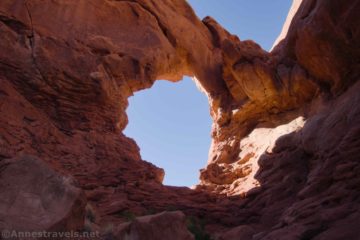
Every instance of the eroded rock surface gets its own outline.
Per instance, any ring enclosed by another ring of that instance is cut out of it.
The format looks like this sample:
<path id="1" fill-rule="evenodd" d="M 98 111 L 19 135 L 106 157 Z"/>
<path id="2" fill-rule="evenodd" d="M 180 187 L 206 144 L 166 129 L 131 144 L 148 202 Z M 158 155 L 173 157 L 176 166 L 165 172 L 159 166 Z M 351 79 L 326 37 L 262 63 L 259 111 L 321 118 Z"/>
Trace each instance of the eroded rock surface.
<path id="1" fill-rule="evenodd" d="M 22 156 L 17 159 L 2 160 L 0 163 L 0 191 L 1 195 L 0 206 L 0 231 L 66 231 L 72 230 L 79 231 L 83 228 L 85 211 L 86 198 L 82 190 L 76 186 L 71 178 L 60 175 L 50 168 L 42 161 L 31 156 Z"/>
<path id="2" fill-rule="evenodd" d="M 36 156 L 61 175 L 71 175 L 76 179 L 99 217 L 94 224 L 100 228 L 107 223 L 118 224 L 124 222 L 129 211 L 136 216 L 148 215 L 164 211 L 179 210 L 206 222 L 205 230 L 220 238 L 242 234 L 253 239 L 330 239 L 357 239 L 355 224 L 359 217 L 360 144 L 358 140 L 360 121 L 359 93 L 360 25 L 360 1 L 314 0 L 295 1 L 293 7 L 298 11 L 290 13 L 279 44 L 269 53 L 252 41 L 243 41 L 229 33 L 210 17 L 200 21 L 186 1 L 122 0 L 67 1 L 15 0 L 3 0 L 0 4 L 0 159 L 14 158 L 24 153 Z M 125 111 L 128 97 L 136 91 L 149 88 L 157 79 L 180 80 L 183 75 L 195 76 L 196 81 L 209 98 L 210 112 L 213 119 L 212 140 L 208 164 L 201 172 L 201 180 L 196 190 L 161 185 L 165 171 L 141 159 L 136 143 L 122 134 L 127 122 Z"/>
<path id="3" fill-rule="evenodd" d="M 116 239 L 123 240 L 129 239 L 138 240 L 165 240 L 169 239 L 180 240 L 194 240 L 193 236 L 188 230 L 186 224 L 186 217 L 183 213 L 179 211 L 173 212 L 165 212 L 154 215 L 150 215 L 134 219 L 133 221 L 128 223 L 124 223 L 118 226 L 114 234 Z"/>

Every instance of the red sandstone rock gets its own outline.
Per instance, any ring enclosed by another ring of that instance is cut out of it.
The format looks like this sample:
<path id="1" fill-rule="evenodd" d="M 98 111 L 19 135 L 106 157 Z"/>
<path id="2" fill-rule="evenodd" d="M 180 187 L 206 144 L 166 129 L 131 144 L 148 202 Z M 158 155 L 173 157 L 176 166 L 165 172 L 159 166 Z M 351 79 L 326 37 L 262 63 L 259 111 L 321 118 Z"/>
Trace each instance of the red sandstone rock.
<path id="1" fill-rule="evenodd" d="M 139 216 L 170 210 L 178 210 L 206 221 L 205 230 L 219 236 L 234 236 L 244 234 L 243 225 L 255 230 L 246 232 L 246 238 L 259 239 L 357 239 L 357 229 L 354 223 L 358 220 L 359 194 L 359 98 L 360 18 L 360 1 L 312 0 L 295 1 L 294 6 L 299 5 L 297 13 L 290 12 L 279 43 L 270 54 L 252 41 L 243 41 L 227 32 L 213 18 L 199 20 L 185 1 L 164 1 L 142 0 L 118 1 L 48 1 L 2 0 L 0 6 L 0 159 L 12 158 L 24 153 L 37 156 L 59 174 L 72 175 L 84 190 L 98 217 L 94 225 L 111 223 L 115 225 L 124 222 L 124 211 Z M 207 94 L 214 123 L 212 131 L 213 138 L 208 165 L 201 171 L 201 181 L 196 190 L 178 187 L 168 187 L 161 184 L 164 172 L 152 164 L 142 161 L 136 143 L 121 133 L 127 123 L 126 110 L 128 97 L 136 91 L 151 87 L 156 79 L 180 80 L 183 75 L 195 76 L 200 88 Z"/>
<path id="2" fill-rule="evenodd" d="M 244 225 L 233 228 L 217 238 L 219 240 L 231 240 L 248 239 L 252 239 L 252 236 L 256 233 L 254 229 L 251 227 Z"/>
<path id="3" fill-rule="evenodd" d="M 128 223 L 124 223 L 118 226 L 114 231 L 114 235 L 117 239 L 121 240 L 125 239 L 142 240 L 166 240 L 170 239 L 179 240 L 193 240 L 194 238 L 192 234 L 188 230 L 186 224 L 186 219 L 184 214 L 178 210 L 174 212 L 165 212 L 154 215 L 151 215 L 137 218 L 132 221 Z"/>
<path id="4" fill-rule="evenodd" d="M 30 156 L 24 156 L 8 160 L 2 160 L 0 163 L 0 191 L 1 195 L 0 206 L 0 232 L 5 231 L 65 231 L 76 230 L 80 231 L 83 227 L 86 201 L 85 197 L 81 189 L 76 187 L 71 178 L 59 175 L 40 160 Z"/>

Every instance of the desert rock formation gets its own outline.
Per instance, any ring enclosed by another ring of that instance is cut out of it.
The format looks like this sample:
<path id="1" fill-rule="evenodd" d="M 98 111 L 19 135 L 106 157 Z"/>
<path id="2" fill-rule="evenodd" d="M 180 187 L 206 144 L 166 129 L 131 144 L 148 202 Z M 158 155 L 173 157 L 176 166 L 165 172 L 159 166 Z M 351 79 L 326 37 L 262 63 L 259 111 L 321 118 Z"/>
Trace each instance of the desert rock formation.
<path id="1" fill-rule="evenodd" d="M 117 239 L 121 240 L 132 239 L 164 240 L 172 239 L 177 240 L 193 240 L 194 238 L 192 234 L 188 230 L 186 224 L 186 217 L 182 212 L 178 211 L 172 212 L 165 212 L 153 215 L 150 215 L 137 218 L 133 222 L 124 223 L 118 226 L 114 233 Z"/>
<path id="2" fill-rule="evenodd" d="M 86 199 L 81 189 L 75 186 L 74 181 L 68 177 L 63 177 L 50 168 L 43 162 L 31 156 L 20 156 L 18 159 L 4 160 L 0 162 L 0 180 L 1 178 L 0 187 L 1 196 L 0 209 L 0 228 L 20 231 L 24 231 L 30 229 L 37 231 L 50 230 L 55 231 L 82 228 L 84 220 L 84 208 L 86 204 Z"/>
<path id="3" fill-rule="evenodd" d="M 360 57 L 360 1 L 316 0 L 294 1 L 297 11 L 290 14 L 278 43 L 271 52 L 266 52 L 253 41 L 243 41 L 228 32 L 209 16 L 200 21 L 185 0 L 108 0 L 80 1 L 1 0 L 0 7 L 0 166 L 17 159 L 21 167 L 21 156 L 30 155 L 42 161 L 54 176 L 71 177 L 85 197 L 73 215 L 73 219 L 81 218 L 85 211 L 85 205 L 92 206 L 91 228 L 102 230 L 107 223 L 122 227 L 129 213 L 135 216 L 151 215 L 165 211 L 181 210 L 187 217 L 196 218 L 213 238 L 224 239 L 240 236 L 251 239 L 358 239 L 357 224 L 360 220 L 359 204 L 360 165 L 360 105 L 359 61 Z M 136 143 L 122 133 L 127 123 L 127 98 L 137 91 L 151 87 L 156 80 L 180 81 L 184 75 L 192 76 L 208 97 L 211 115 L 213 119 L 212 138 L 208 164 L 201 172 L 200 182 L 194 191 L 184 187 L 162 186 L 164 170 L 142 160 Z M 2 166 L 0 172 L 0 186 L 9 178 Z M 78 224 L 68 224 L 67 229 L 79 229 Z M 9 209 L 1 208 L 0 216 Z M 7 189 L 0 196 L 9 196 Z M 145 217 L 156 220 L 158 215 Z"/>

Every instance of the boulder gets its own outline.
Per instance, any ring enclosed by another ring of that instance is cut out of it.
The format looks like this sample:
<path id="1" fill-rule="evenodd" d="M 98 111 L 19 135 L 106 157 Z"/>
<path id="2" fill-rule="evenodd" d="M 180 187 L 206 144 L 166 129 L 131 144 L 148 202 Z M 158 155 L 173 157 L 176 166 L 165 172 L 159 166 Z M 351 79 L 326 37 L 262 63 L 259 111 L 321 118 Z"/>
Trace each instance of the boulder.
<path id="1" fill-rule="evenodd" d="M 130 222 L 122 224 L 118 226 L 115 232 L 116 239 L 121 240 L 166 240 L 170 239 L 175 240 L 194 240 L 193 236 L 188 230 L 186 224 L 186 216 L 180 211 L 176 211 L 172 212 L 164 212 L 154 215 L 150 215 L 137 218 Z"/>
<path id="2" fill-rule="evenodd" d="M 0 202 L 0 230 L 33 231 L 60 231 L 81 230 L 83 226 L 86 200 L 82 190 L 76 186 L 72 178 L 58 173 L 53 170 L 43 162 L 35 157 L 27 155 L 15 158 L 0 161 L 0 191 L 1 195 Z"/>

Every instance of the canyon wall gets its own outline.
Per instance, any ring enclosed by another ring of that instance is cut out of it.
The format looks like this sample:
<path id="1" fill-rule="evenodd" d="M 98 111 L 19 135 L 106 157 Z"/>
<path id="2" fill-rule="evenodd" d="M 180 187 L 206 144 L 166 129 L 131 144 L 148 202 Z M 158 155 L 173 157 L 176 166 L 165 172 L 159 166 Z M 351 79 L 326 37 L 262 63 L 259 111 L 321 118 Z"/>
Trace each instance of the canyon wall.
<path id="1" fill-rule="evenodd" d="M 186 1 L 124 0 L 65 1 L 19 0 L 3 0 L 0 4 L 0 149 L 0 194 L 10 200 L 15 197 L 26 198 L 30 209 L 37 209 L 33 204 L 44 201 L 44 192 L 28 190 L 34 194 L 15 193 L 2 184 L 22 177 L 22 173 L 5 174 L 22 166 L 29 169 L 29 187 L 40 184 L 32 170 L 40 162 L 55 176 L 59 175 L 71 179 L 71 183 L 58 181 L 59 188 L 79 195 L 64 198 L 53 197 L 62 207 L 62 211 L 73 213 L 74 223 L 68 215 L 58 224 L 59 220 L 49 214 L 49 222 L 43 225 L 43 229 L 74 229 L 85 223 L 92 229 L 102 230 L 109 223 L 119 227 L 116 231 L 120 240 L 123 229 L 143 224 L 141 218 L 133 225 L 121 225 L 131 216 L 150 215 L 164 211 L 181 210 L 186 216 L 205 221 L 203 229 L 218 239 L 292 239 L 357 239 L 358 235 L 355 223 L 359 221 L 360 145 L 359 69 L 360 51 L 359 19 L 360 1 L 312 0 L 294 1 L 297 11 L 290 14 L 278 43 L 271 52 L 267 52 L 251 40 L 243 41 L 229 33 L 210 17 L 200 21 Z M 211 115 L 213 119 L 212 140 L 208 163 L 201 172 L 199 185 L 193 190 L 183 187 L 162 186 L 164 170 L 142 160 L 136 142 L 121 133 L 127 123 L 125 110 L 128 104 L 127 98 L 137 91 L 151 87 L 156 80 L 180 81 L 184 75 L 192 76 L 208 97 Z M 24 211 L 24 223 L 15 226 L 12 219 L 2 219 L 0 229 L 14 228 L 18 229 L 29 228 L 29 221 L 38 217 L 36 211 Z M 157 215 L 145 219 L 179 216 L 175 221 L 184 225 L 184 217 L 179 214 Z M 9 211 L 8 203 L 0 202 L 0 216 Z M 93 216 L 81 223 L 81 219 L 90 208 Z M 20 159 L 37 159 L 26 164 Z M 182 232 L 178 235 L 192 238 L 186 233 Z M 56 207 L 50 204 L 48 211 Z M 147 225 L 143 229 L 153 229 Z"/>

